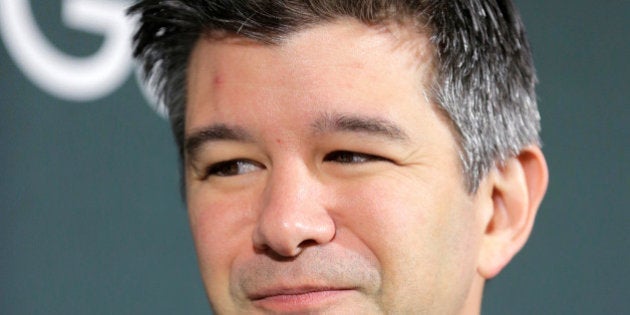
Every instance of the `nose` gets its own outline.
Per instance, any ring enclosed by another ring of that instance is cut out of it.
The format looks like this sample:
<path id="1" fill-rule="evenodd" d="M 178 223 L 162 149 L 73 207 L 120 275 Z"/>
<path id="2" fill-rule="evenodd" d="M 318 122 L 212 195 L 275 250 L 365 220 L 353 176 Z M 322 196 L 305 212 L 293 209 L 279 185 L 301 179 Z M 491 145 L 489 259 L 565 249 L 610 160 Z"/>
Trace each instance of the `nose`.
<path id="1" fill-rule="evenodd" d="M 254 246 L 259 250 L 270 251 L 282 257 L 296 257 L 306 246 L 320 245 L 330 242 L 336 234 L 335 223 L 323 203 L 319 182 L 310 174 L 306 168 L 294 168 L 290 170 L 272 170 L 261 202 L 258 219 L 253 237 Z"/>

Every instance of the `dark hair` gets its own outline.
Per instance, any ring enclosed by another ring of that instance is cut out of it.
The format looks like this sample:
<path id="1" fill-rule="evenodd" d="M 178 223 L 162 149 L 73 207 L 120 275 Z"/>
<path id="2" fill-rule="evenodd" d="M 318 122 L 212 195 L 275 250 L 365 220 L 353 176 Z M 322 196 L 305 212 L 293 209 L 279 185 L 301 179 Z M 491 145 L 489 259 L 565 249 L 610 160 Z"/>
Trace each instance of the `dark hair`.
<path id="1" fill-rule="evenodd" d="M 376 25 L 394 21 L 408 24 L 429 36 L 433 48 L 434 78 L 428 87 L 432 101 L 452 120 L 460 148 L 460 156 L 468 190 L 474 193 L 480 181 L 492 167 L 519 153 L 526 145 L 539 144 L 540 117 L 537 109 L 535 91 L 536 77 L 530 50 L 522 22 L 510 0 L 302 0 L 140 0 L 129 9 L 129 14 L 138 17 L 139 25 L 133 38 L 134 55 L 141 63 L 145 78 L 168 109 L 171 124 L 182 159 L 184 142 L 184 118 L 186 102 L 186 71 L 191 51 L 202 34 L 222 34 L 242 36 L 272 45 L 281 43 L 283 38 L 313 25 L 349 16 L 369 25 Z"/>

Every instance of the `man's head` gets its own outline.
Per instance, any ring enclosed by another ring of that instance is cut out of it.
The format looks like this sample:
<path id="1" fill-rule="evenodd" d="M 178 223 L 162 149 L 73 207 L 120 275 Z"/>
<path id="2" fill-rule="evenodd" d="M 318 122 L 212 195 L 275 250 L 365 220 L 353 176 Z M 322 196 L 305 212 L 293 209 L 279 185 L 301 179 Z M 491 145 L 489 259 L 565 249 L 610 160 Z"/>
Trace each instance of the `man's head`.
<path id="1" fill-rule="evenodd" d="M 497 274 L 526 241 L 547 182 L 546 166 L 538 145 L 539 121 L 534 92 L 535 75 L 523 28 L 510 3 L 490 1 L 141 1 L 130 11 L 140 16 L 141 25 L 135 37 L 135 54 L 169 110 L 172 126 L 181 152 L 189 213 L 204 282 L 214 309 L 220 313 L 326 311 L 372 313 L 437 313 L 478 312 L 484 280 Z"/>

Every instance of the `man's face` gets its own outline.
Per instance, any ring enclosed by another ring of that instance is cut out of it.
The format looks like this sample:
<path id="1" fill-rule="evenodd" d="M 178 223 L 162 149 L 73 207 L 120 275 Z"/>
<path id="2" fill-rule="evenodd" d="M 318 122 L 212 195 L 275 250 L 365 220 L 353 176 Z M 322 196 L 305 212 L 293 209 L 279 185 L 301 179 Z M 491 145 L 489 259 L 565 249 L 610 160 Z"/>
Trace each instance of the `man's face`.
<path id="1" fill-rule="evenodd" d="M 203 280 L 216 313 L 243 313 L 412 314 L 461 312 L 470 299 L 478 299 L 482 285 L 475 270 L 483 227 L 477 209 L 484 202 L 466 193 L 455 140 L 447 120 L 430 104 L 423 84 L 430 68 L 430 54 L 426 38 L 397 27 L 375 28 L 346 20 L 314 27 L 296 34 L 280 45 L 266 45 L 242 39 L 200 40 L 193 53 L 188 73 L 186 179 L 189 214 Z"/>

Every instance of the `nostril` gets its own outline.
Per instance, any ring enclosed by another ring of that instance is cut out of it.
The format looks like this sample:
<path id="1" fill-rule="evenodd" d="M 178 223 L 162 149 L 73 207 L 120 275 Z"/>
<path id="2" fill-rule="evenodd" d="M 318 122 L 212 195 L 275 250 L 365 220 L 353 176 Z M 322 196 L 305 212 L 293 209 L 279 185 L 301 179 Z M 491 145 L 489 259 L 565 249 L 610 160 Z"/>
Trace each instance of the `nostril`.
<path id="1" fill-rule="evenodd" d="M 288 262 L 293 261 L 299 257 L 301 252 L 301 249 L 297 254 L 290 256 L 286 256 L 279 254 L 276 252 L 272 250 L 268 250 L 263 254 L 265 255 L 271 259 L 278 262 Z"/>
<path id="2" fill-rule="evenodd" d="M 261 245 L 255 244 L 254 244 L 253 248 L 255 253 L 258 254 L 263 254 L 271 250 L 272 249 L 268 246 L 264 244 L 259 244 Z"/>
<path id="3" fill-rule="evenodd" d="M 320 244 L 315 240 L 309 239 L 303 241 L 297 246 L 289 252 L 280 252 L 271 247 L 265 244 L 261 244 L 260 246 L 254 246 L 254 252 L 257 254 L 262 254 L 266 255 L 275 260 L 280 261 L 288 261 L 294 259 L 300 255 L 304 250 L 312 246 L 317 246 Z"/>
<path id="4" fill-rule="evenodd" d="M 308 239 L 310 240 L 305 240 L 301 242 L 299 246 L 298 244 L 298 248 L 304 248 L 317 245 L 317 241 L 316 241 L 312 239 Z"/>
<path id="5" fill-rule="evenodd" d="M 281 252 L 274 250 L 272 247 L 264 245 L 266 246 L 254 247 L 254 252 L 257 254 L 264 255 L 276 261 L 291 261 L 297 258 L 301 253 L 303 249 L 300 247 L 295 248 L 292 252 Z"/>

